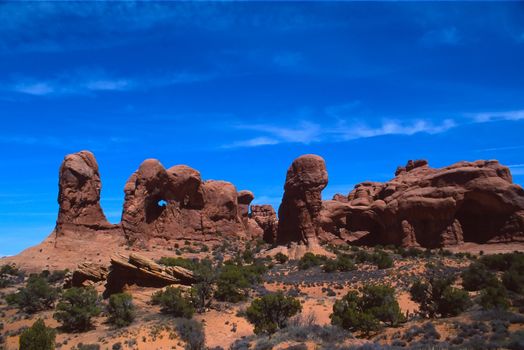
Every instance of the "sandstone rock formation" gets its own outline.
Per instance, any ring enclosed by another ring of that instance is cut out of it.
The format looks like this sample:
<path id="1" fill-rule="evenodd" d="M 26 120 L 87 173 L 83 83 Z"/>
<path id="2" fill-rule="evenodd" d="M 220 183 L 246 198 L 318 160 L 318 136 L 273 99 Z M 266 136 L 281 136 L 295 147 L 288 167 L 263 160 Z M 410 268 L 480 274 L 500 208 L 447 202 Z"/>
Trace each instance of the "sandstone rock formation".
<path id="1" fill-rule="evenodd" d="M 271 244 L 276 243 L 276 238 L 278 226 L 278 220 L 275 211 L 271 205 L 252 205 L 251 210 L 250 219 L 255 221 L 257 227 L 259 227 L 261 231 L 261 238 L 267 243 Z"/>
<path id="2" fill-rule="evenodd" d="M 341 219 L 337 222 L 331 222 L 331 226 L 324 223 L 323 227 L 326 233 L 332 237 L 341 237 L 341 231 L 345 234 L 344 238 L 366 244 L 393 244 L 407 246 L 421 246 L 431 248 L 458 244 L 465 242 L 486 243 L 524 240 L 524 191 L 520 186 L 513 184 L 509 169 L 495 161 L 460 162 L 440 169 L 429 168 L 427 161 L 409 161 L 407 165 L 397 169 L 395 178 L 386 183 L 366 182 L 358 185 L 346 198 L 336 197 L 338 205 L 324 203 L 323 217 Z"/>
<path id="3" fill-rule="evenodd" d="M 143 162 L 135 173 L 130 177 L 125 187 L 125 200 L 121 224 L 126 238 L 131 244 L 140 243 L 164 244 L 170 240 L 178 239 L 203 240 L 217 239 L 222 235 L 236 236 L 241 237 L 247 235 L 245 224 L 243 220 L 247 218 L 248 207 L 252 193 L 248 191 L 239 193 L 231 183 L 223 181 L 202 181 L 199 172 L 187 166 L 175 166 L 166 170 L 158 160 L 150 159 Z M 238 198 L 242 201 L 240 208 Z"/>
<path id="4" fill-rule="evenodd" d="M 170 267 L 164 267 L 147 258 L 132 252 L 128 257 L 120 255 L 116 255 L 111 258 L 111 265 L 107 280 L 105 296 L 123 291 L 127 286 L 134 285 L 149 287 L 162 287 L 173 284 L 180 284 L 189 285 L 196 282 L 196 278 L 192 271 L 178 266 Z"/>
<path id="5" fill-rule="evenodd" d="M 105 281 L 109 273 L 108 269 L 100 264 L 92 263 L 81 263 L 73 273 L 71 280 L 71 286 L 76 287 L 80 287 L 84 286 L 101 281 Z"/>
<path id="6" fill-rule="evenodd" d="M 326 186 L 328 182 L 328 177 L 324 160 L 320 157 L 316 155 L 304 155 L 294 160 L 287 172 L 283 198 L 279 210 L 279 222 L 276 241 L 280 245 L 290 245 L 290 250 L 289 255 L 296 258 L 301 256 L 307 251 L 317 252 L 322 250 L 319 245 L 320 225 L 319 219 L 322 206 L 321 192 Z"/>
<path id="7" fill-rule="evenodd" d="M 63 235 L 68 232 L 83 233 L 115 228 L 107 220 L 100 205 L 101 182 L 97 163 L 93 153 L 86 151 L 82 151 L 77 153 L 68 155 L 65 157 L 59 171 L 59 193 L 58 197 L 59 211 L 55 230 L 57 236 Z"/>
<path id="8" fill-rule="evenodd" d="M 254 195 L 251 191 L 243 190 L 239 192 L 238 193 L 237 197 L 238 203 L 238 214 L 244 224 L 246 228 L 248 224 L 249 212 L 250 203 L 254 200 Z"/>

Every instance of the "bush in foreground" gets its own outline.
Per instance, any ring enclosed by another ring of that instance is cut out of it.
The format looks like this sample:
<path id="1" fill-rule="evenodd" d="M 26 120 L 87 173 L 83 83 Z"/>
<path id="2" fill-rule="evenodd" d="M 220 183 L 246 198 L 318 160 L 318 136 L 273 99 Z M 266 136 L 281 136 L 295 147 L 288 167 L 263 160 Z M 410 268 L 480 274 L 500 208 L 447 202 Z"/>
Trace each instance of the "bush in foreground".
<path id="1" fill-rule="evenodd" d="M 109 315 L 109 322 L 117 327 L 122 327 L 127 326 L 132 323 L 135 317 L 135 309 L 131 295 L 126 293 L 118 293 L 110 296 L 109 301 L 107 308 Z"/>
<path id="2" fill-rule="evenodd" d="M 36 275 L 31 275 L 25 287 L 19 289 L 16 293 L 8 295 L 6 298 L 8 304 L 17 306 L 24 311 L 28 313 L 33 313 L 52 308 L 55 301 L 57 299 L 58 293 L 57 289 L 50 286 L 46 279 Z"/>
<path id="3" fill-rule="evenodd" d="M 361 290 L 360 294 L 355 291 L 351 291 L 345 295 L 342 299 L 336 301 L 333 307 L 333 312 L 330 317 L 332 324 L 353 331 L 361 331 L 366 335 L 379 330 L 383 323 L 390 326 L 395 326 L 404 321 L 404 317 L 401 312 L 395 297 L 393 288 L 385 285 L 366 285 Z"/>
<path id="4" fill-rule="evenodd" d="M 194 309 L 190 301 L 185 298 L 182 294 L 182 290 L 179 288 L 172 287 L 168 287 L 164 290 L 161 290 L 153 294 L 151 301 L 155 305 L 161 305 L 161 312 L 172 315 L 176 317 L 188 318 L 188 319 L 192 317 L 194 313 Z"/>
<path id="5" fill-rule="evenodd" d="M 180 337 L 186 344 L 185 349 L 188 350 L 201 350 L 205 349 L 205 336 L 202 324 L 196 320 L 181 318 L 175 319 L 175 327 Z"/>
<path id="6" fill-rule="evenodd" d="M 56 331 L 49 327 L 47 327 L 42 319 L 38 319 L 38 320 L 34 322 L 32 326 L 21 333 L 19 340 L 19 350 L 55 350 L 55 345 Z"/>
<path id="7" fill-rule="evenodd" d="M 411 298 L 420 304 L 420 314 L 431 318 L 437 316 L 444 317 L 455 316 L 466 310 L 470 304 L 469 294 L 466 291 L 451 287 L 455 278 L 439 278 L 431 277 L 427 283 L 419 281 L 415 282 L 410 289 Z"/>
<path id="8" fill-rule="evenodd" d="M 100 314 L 99 299 L 98 294 L 95 289 L 91 287 L 87 288 L 78 288 L 74 287 L 67 290 L 62 296 L 56 308 L 57 311 L 54 313 L 53 317 L 62 324 L 63 328 L 70 331 L 87 331 L 91 326 L 91 319 Z"/>
<path id="9" fill-rule="evenodd" d="M 286 327 L 289 318 L 300 312 L 302 307 L 298 299 L 288 296 L 284 296 L 282 292 L 279 292 L 266 295 L 253 301 L 246 311 L 246 316 L 249 322 L 255 326 L 254 330 L 255 334 L 265 333 L 268 334 L 272 334 L 278 330 Z"/>

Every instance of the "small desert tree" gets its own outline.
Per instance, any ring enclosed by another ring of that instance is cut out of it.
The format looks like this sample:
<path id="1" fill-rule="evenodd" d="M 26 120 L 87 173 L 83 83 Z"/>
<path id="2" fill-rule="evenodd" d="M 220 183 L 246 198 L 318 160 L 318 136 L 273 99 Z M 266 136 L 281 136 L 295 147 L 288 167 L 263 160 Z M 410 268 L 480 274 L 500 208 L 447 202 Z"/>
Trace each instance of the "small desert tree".
<path id="1" fill-rule="evenodd" d="M 194 309 L 190 301 L 183 296 L 181 288 L 168 287 L 164 290 L 160 290 L 153 295 L 151 300 L 153 304 L 161 306 L 161 312 L 172 315 L 175 317 L 191 318 L 194 313 Z"/>
<path id="2" fill-rule="evenodd" d="M 132 323 L 135 317 L 135 308 L 133 302 L 132 295 L 125 293 L 118 293 L 110 296 L 109 301 L 107 308 L 109 315 L 109 322 L 118 327 L 122 327 L 127 326 Z"/>
<path id="3" fill-rule="evenodd" d="M 71 288 L 64 292 L 56 308 L 57 311 L 54 313 L 53 317 L 62 324 L 63 328 L 70 331 L 87 331 L 91 326 L 91 319 L 100 314 L 99 299 L 98 294 L 94 288 L 90 287 L 88 288 Z"/>
<path id="4" fill-rule="evenodd" d="M 55 350 L 55 343 L 56 331 L 49 327 L 47 327 L 42 319 L 38 319 L 38 320 L 34 322 L 32 326 L 21 333 L 19 340 L 19 350 Z"/>
<path id="5" fill-rule="evenodd" d="M 462 279 L 462 285 L 466 290 L 471 291 L 477 291 L 486 287 L 495 285 L 498 282 L 496 276 L 490 271 L 489 271 L 485 265 L 477 262 L 470 265 L 467 269 L 463 271 L 461 275 Z"/>
<path id="6" fill-rule="evenodd" d="M 54 288 L 42 277 L 35 275 L 31 275 L 29 278 L 25 287 L 19 289 L 16 293 L 8 295 L 5 300 L 10 304 L 17 306 L 24 311 L 30 313 L 34 313 L 43 310 L 52 308 L 55 301 L 58 295 L 58 291 Z"/>
<path id="7" fill-rule="evenodd" d="M 360 294 L 356 291 L 350 291 L 340 300 L 336 301 L 333 307 L 333 312 L 331 316 L 331 323 L 345 329 L 362 331 L 366 336 L 371 333 L 380 329 L 382 323 L 392 326 L 395 326 L 404 321 L 404 317 L 401 312 L 399 305 L 395 297 L 393 288 L 385 285 L 367 285 L 360 289 Z"/>
<path id="8" fill-rule="evenodd" d="M 286 327 L 289 318 L 300 312 L 302 307 L 299 301 L 295 298 L 288 296 L 284 296 L 282 292 L 268 294 L 254 300 L 246 311 L 246 316 L 249 322 L 255 326 L 254 331 L 257 334 L 264 333 L 271 334 L 282 328 Z"/>
<path id="9" fill-rule="evenodd" d="M 483 309 L 488 310 L 496 309 L 500 310 L 504 310 L 508 309 L 509 305 L 508 294 L 504 286 L 499 282 L 489 286 L 482 290 L 479 299 L 479 303 Z"/>
<path id="10" fill-rule="evenodd" d="M 420 304 L 420 314 L 431 318 L 437 316 L 444 317 L 455 316 L 466 310 L 470 304 L 468 292 L 452 287 L 455 278 L 443 278 L 431 277 L 427 283 L 419 281 L 415 282 L 410 289 L 411 298 Z"/>

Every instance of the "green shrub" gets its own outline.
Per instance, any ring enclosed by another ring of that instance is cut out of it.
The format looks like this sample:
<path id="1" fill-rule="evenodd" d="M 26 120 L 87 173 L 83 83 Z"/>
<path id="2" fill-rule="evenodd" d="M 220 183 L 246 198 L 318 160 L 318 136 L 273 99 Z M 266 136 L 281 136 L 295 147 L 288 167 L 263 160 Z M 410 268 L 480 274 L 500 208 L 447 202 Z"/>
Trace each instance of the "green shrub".
<path id="1" fill-rule="evenodd" d="M 305 253 L 303 257 L 299 260 L 298 264 L 298 268 L 301 270 L 305 270 L 310 268 L 313 267 L 321 265 L 324 260 L 325 262 L 325 257 L 324 257 L 308 252 L 309 253 Z"/>
<path id="2" fill-rule="evenodd" d="M 471 291 L 475 291 L 480 290 L 489 286 L 495 285 L 498 281 L 495 275 L 487 269 L 485 265 L 480 263 L 472 263 L 467 269 L 463 271 L 461 275 L 462 279 L 462 285 L 466 290 Z"/>
<path id="3" fill-rule="evenodd" d="M 393 260 L 389 254 L 383 251 L 379 251 L 374 254 L 373 255 L 373 261 L 377 266 L 378 269 L 384 269 L 393 267 L 394 262 L 393 261 Z"/>
<path id="4" fill-rule="evenodd" d="M 238 302 L 246 299 L 247 295 L 246 289 L 250 287 L 251 285 L 243 268 L 236 265 L 224 265 L 218 277 L 217 284 L 217 289 L 215 293 L 215 298 L 222 301 Z"/>
<path id="5" fill-rule="evenodd" d="M 192 305 L 189 300 L 184 297 L 180 288 L 171 287 L 167 287 L 165 290 L 161 290 L 153 294 L 152 299 L 152 303 L 155 305 L 160 305 L 162 313 L 170 314 L 176 317 L 191 318 L 194 313 L 194 309 Z"/>
<path id="6" fill-rule="evenodd" d="M 504 285 L 507 289 L 516 293 L 522 294 L 524 291 L 524 267 L 520 268 L 513 267 L 506 271 L 505 271 L 502 277 L 502 281 Z"/>
<path id="7" fill-rule="evenodd" d="M 181 318 L 175 319 L 175 327 L 180 337 L 186 344 L 185 349 L 188 350 L 201 350 L 206 349 L 205 344 L 205 336 L 202 324 L 196 320 Z"/>
<path id="8" fill-rule="evenodd" d="M 28 280 L 26 286 L 21 288 L 15 293 L 7 296 L 6 300 L 9 304 L 18 306 L 19 308 L 28 313 L 33 313 L 52 308 L 55 301 L 58 295 L 58 290 L 50 286 L 46 279 L 36 275 L 31 275 Z"/>
<path id="9" fill-rule="evenodd" d="M 33 325 L 22 332 L 19 339 L 19 350 L 55 350 L 55 345 L 56 331 L 49 327 L 47 327 L 42 319 L 39 319 L 33 323 Z"/>
<path id="10" fill-rule="evenodd" d="M 328 259 L 322 266 L 322 270 L 327 273 L 329 273 L 337 271 L 337 263 L 335 259 Z"/>
<path id="11" fill-rule="evenodd" d="M 288 256 L 280 252 L 278 252 L 274 257 L 274 258 L 278 263 L 282 264 L 286 263 L 289 259 Z"/>
<path id="12" fill-rule="evenodd" d="M 516 268 L 520 267 L 524 267 L 524 253 L 518 252 L 503 254 L 484 255 L 478 260 L 487 267 L 492 270 L 502 271 L 506 271 L 513 267 Z"/>
<path id="13" fill-rule="evenodd" d="M 508 309 L 509 305 L 508 297 L 507 292 L 503 285 L 496 283 L 498 284 L 491 285 L 482 290 L 479 299 L 479 303 L 483 309 L 488 310 L 496 309 L 500 310 L 504 310 Z"/>
<path id="14" fill-rule="evenodd" d="M 322 271 L 330 273 L 331 272 L 340 271 L 342 272 L 354 270 L 355 266 L 350 256 L 343 254 L 339 254 L 336 259 L 329 259 L 325 261 L 322 267 Z"/>
<path id="15" fill-rule="evenodd" d="M 247 289 L 254 284 L 261 282 L 261 275 L 267 271 L 267 267 L 259 261 L 255 261 L 252 265 L 243 266 L 235 265 L 230 262 L 226 262 L 220 271 L 216 281 L 217 289 L 215 292 L 215 298 L 222 301 L 237 302 L 244 300 L 247 296 Z"/>
<path id="16" fill-rule="evenodd" d="M 284 296 L 282 292 L 279 292 L 266 295 L 253 301 L 246 311 L 246 316 L 249 322 L 255 326 L 254 330 L 255 334 L 265 333 L 268 334 L 272 334 L 278 330 L 286 327 L 289 318 L 300 312 L 302 308 L 300 302 L 296 298 Z"/>
<path id="17" fill-rule="evenodd" d="M 66 275 L 66 274 L 70 271 L 66 269 L 64 270 L 55 270 L 51 272 L 47 279 L 49 283 L 55 283 L 63 281 Z"/>
<path id="18" fill-rule="evenodd" d="M 6 264 L 0 267 L 0 275 L 4 275 L 17 276 L 20 274 L 20 270 L 15 266 L 17 265 L 8 264 Z"/>
<path id="19" fill-rule="evenodd" d="M 122 327 L 127 326 L 132 323 L 135 317 L 135 308 L 133 303 L 133 299 L 131 295 L 126 293 L 118 293 L 110 296 L 109 301 L 107 308 L 109 315 L 109 322 L 117 327 Z"/>
<path id="20" fill-rule="evenodd" d="M 336 301 L 333 307 L 333 312 L 330 316 L 332 324 L 353 331 L 362 331 L 366 336 L 372 332 L 377 331 L 382 327 L 381 322 L 391 326 L 396 326 L 405 320 L 394 294 L 394 288 L 383 285 L 366 285 L 360 290 L 360 294 L 355 291 L 350 291 L 341 299 Z"/>
<path id="21" fill-rule="evenodd" d="M 431 277 L 427 283 L 419 281 L 415 282 L 410 289 L 411 299 L 420 304 L 420 314 L 427 317 L 433 317 L 438 316 L 442 317 L 455 316 L 466 310 L 470 304 L 469 294 L 465 291 L 451 287 L 455 278 L 439 278 Z"/>
<path id="22" fill-rule="evenodd" d="M 91 326 L 91 319 L 100 314 L 99 299 L 97 291 L 93 287 L 85 288 L 79 288 L 73 287 L 64 292 L 56 308 L 56 311 L 53 316 L 58 322 L 62 323 L 63 328 L 70 331 L 87 331 Z"/>
<path id="23" fill-rule="evenodd" d="M 247 264 L 251 264 L 254 260 L 254 254 L 252 250 L 248 248 L 242 253 L 242 257 L 243 261 Z"/>
<path id="24" fill-rule="evenodd" d="M 192 304 L 198 312 L 204 312 L 205 308 L 209 306 L 213 292 L 213 288 L 211 283 L 203 282 L 192 285 L 190 292 L 191 300 Z"/>

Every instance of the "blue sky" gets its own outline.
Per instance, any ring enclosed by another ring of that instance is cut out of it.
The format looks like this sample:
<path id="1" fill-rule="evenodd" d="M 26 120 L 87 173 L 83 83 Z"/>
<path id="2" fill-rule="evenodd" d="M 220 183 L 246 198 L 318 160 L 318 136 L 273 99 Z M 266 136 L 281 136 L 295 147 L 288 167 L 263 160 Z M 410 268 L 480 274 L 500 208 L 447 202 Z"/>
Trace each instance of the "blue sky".
<path id="1" fill-rule="evenodd" d="M 166 167 L 183 163 L 198 169 L 205 179 L 223 179 L 256 193 L 255 203 L 279 204 L 287 168 L 294 158 L 305 153 L 317 153 L 326 159 L 330 180 L 323 197 L 349 192 L 355 183 L 366 180 L 385 181 L 392 177 L 396 167 L 409 159 L 426 158 L 436 168 L 462 160 L 497 159 L 510 166 L 516 183 L 524 183 L 524 4 L 519 2 L 491 3 L 361 3 L 76 3 L 0 3 L 0 150 L 3 158 L 0 167 L 0 254 L 13 254 L 42 240 L 53 228 L 57 212 L 57 174 L 63 155 L 85 149 L 95 152 L 103 180 L 102 205 L 110 221 L 119 222 L 125 181 L 145 158 L 158 158 Z"/>

